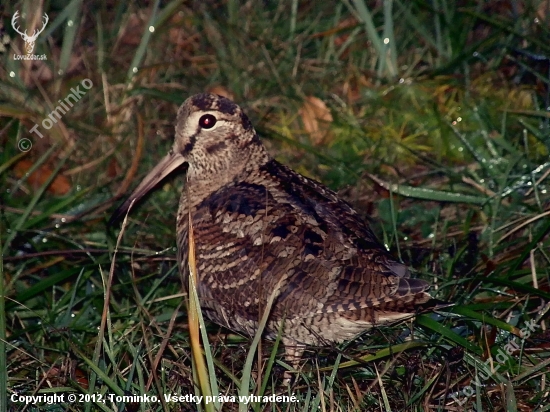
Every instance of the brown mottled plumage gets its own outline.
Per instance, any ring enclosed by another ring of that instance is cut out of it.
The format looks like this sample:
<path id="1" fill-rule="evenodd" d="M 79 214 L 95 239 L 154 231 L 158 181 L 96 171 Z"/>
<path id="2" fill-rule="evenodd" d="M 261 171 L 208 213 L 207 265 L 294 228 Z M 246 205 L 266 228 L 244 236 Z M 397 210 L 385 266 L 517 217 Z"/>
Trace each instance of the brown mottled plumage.
<path id="1" fill-rule="evenodd" d="M 174 146 L 169 154 L 156 166 L 114 215 L 119 216 L 161 180 L 187 162 L 187 189 L 182 192 L 176 223 L 179 268 L 183 275 L 188 276 L 188 212 L 190 207 L 194 230 L 199 281 L 198 290 L 202 308 L 209 319 L 234 331 L 254 335 L 268 298 L 274 292 L 276 297 L 265 332 L 266 337 L 274 339 L 283 321 L 283 340 L 289 357 L 299 357 L 305 344 L 319 345 L 347 340 L 377 324 L 382 324 L 411 316 L 416 306 L 429 301 L 428 284 L 424 281 L 410 278 L 407 268 L 392 257 L 378 242 L 369 227 L 348 204 L 323 185 L 300 175 L 269 156 L 248 119 L 239 106 L 227 99 L 216 95 L 200 94 L 187 99 L 178 111 Z"/>

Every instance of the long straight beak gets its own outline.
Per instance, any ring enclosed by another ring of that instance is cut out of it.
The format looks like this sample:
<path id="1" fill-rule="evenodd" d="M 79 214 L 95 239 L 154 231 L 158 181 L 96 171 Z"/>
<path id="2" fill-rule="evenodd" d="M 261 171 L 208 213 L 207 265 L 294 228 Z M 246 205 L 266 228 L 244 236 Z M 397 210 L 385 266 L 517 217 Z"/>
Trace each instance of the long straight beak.
<path id="1" fill-rule="evenodd" d="M 131 207 L 156 186 L 156 185 L 173 172 L 185 162 L 184 157 L 179 153 L 171 152 L 163 158 L 149 173 L 142 181 L 122 205 L 118 207 L 109 220 L 109 225 L 113 224 L 130 211 Z"/>

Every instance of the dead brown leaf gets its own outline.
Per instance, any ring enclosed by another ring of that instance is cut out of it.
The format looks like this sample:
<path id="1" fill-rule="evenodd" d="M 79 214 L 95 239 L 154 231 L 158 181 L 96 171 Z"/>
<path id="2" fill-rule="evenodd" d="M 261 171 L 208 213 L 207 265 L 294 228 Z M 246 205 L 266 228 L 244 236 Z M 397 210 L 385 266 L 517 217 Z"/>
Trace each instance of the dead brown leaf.
<path id="1" fill-rule="evenodd" d="M 29 185 L 34 189 L 41 187 L 51 175 L 54 170 L 46 165 L 41 165 L 26 180 Z M 47 188 L 47 191 L 51 194 L 58 196 L 66 195 L 71 189 L 71 184 L 68 178 L 65 176 L 58 174 Z M 22 178 L 33 165 L 32 161 L 26 159 L 22 159 L 14 165 L 14 172 L 17 178 Z"/>
<path id="2" fill-rule="evenodd" d="M 231 100 L 235 99 L 234 93 L 229 90 L 226 88 L 220 85 L 214 85 L 216 86 L 209 87 L 207 90 L 208 93 L 211 93 L 219 95 L 227 98 Z"/>
<path id="3" fill-rule="evenodd" d="M 325 144 L 332 140 L 332 134 L 330 131 L 330 125 L 333 121 L 333 118 L 329 109 L 325 103 L 319 98 L 312 96 L 307 96 L 303 105 L 299 111 L 305 130 L 309 133 L 311 141 L 315 145 Z"/>

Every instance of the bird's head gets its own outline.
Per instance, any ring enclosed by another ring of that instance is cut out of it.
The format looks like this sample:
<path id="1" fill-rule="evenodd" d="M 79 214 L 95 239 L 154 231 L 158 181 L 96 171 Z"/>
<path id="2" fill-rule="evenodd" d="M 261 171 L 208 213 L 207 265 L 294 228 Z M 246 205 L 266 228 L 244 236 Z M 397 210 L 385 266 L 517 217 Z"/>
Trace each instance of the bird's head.
<path id="1" fill-rule="evenodd" d="M 210 185 L 212 189 L 226 184 L 235 178 L 251 161 L 259 163 L 265 162 L 269 158 L 250 121 L 239 106 L 227 98 L 213 94 L 198 94 L 187 99 L 178 110 L 175 131 L 175 139 L 171 151 L 157 164 L 113 215 L 111 221 L 116 220 L 127 212 L 133 204 L 143 197 L 162 180 L 187 163 L 188 181 L 199 186 Z"/>

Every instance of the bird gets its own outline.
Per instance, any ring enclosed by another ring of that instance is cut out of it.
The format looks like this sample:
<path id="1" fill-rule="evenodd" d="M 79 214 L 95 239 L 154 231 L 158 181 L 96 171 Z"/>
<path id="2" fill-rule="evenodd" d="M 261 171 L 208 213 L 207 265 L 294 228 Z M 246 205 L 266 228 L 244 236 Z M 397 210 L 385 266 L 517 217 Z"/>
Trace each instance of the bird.
<path id="1" fill-rule="evenodd" d="M 282 164 L 270 155 L 244 111 L 229 98 L 207 93 L 188 97 L 177 111 L 174 143 L 168 154 L 158 163 L 114 213 L 111 222 L 128 213 L 131 207 L 169 175 L 182 172 L 186 180 L 176 217 L 177 262 L 186 285 L 188 279 L 189 221 L 193 227 L 198 281 L 197 290 L 202 311 L 206 318 L 234 332 L 254 337 L 269 299 L 273 301 L 262 336 L 274 340 L 280 334 L 285 350 L 285 360 L 296 366 L 307 346 L 324 346 L 347 341 L 377 326 L 395 322 L 414 316 L 418 309 L 432 300 L 428 282 L 411 277 L 407 266 L 395 259 L 378 241 L 370 227 L 351 206 L 323 184 L 302 175 Z"/>

